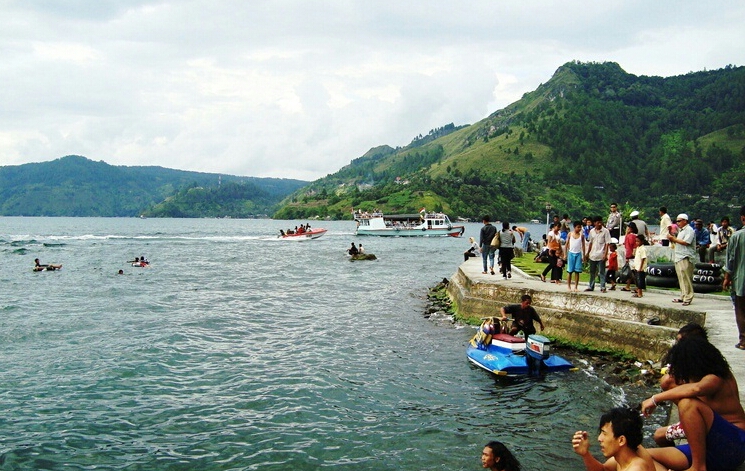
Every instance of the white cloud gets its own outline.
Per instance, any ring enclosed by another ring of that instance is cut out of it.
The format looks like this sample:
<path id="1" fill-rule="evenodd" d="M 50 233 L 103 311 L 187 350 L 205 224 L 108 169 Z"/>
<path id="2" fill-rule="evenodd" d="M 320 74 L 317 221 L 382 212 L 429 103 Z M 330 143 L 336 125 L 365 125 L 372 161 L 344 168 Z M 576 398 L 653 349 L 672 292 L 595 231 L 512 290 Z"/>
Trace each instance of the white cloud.
<path id="1" fill-rule="evenodd" d="M 334 172 L 375 145 L 405 145 L 416 135 L 448 123 L 470 124 L 511 103 L 549 79 L 558 67 L 569 60 L 616 61 L 629 73 L 666 76 L 745 63 L 743 23 L 745 7 L 736 2 L 608 1 L 569 0 L 564 2 L 471 0 L 464 2 L 337 1 L 259 0 L 248 2 L 117 0 L 58 2 L 29 0 L 4 6 L 0 22 L 0 166 L 50 159 L 77 153 L 118 165 L 154 165 L 191 170 L 246 175 L 314 179 Z"/>

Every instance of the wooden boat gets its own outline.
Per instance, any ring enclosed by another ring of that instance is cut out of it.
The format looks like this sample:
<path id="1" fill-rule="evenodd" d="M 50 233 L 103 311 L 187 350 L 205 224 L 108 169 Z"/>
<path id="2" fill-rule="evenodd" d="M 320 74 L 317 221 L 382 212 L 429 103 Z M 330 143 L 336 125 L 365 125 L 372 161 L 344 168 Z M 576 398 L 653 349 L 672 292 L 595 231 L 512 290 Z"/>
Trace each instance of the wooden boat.
<path id="1" fill-rule="evenodd" d="M 358 212 L 352 213 L 357 224 L 356 235 L 367 235 L 401 237 L 436 237 L 441 236 L 460 237 L 465 231 L 465 227 L 461 225 L 454 225 L 445 214 L 432 212 L 428 213 L 424 211 L 416 214 L 385 215 L 381 213 L 366 213 Z"/>
<path id="2" fill-rule="evenodd" d="M 469 343 L 466 353 L 469 361 L 479 367 L 497 375 L 519 375 L 537 373 L 544 371 L 565 371 L 575 369 L 571 363 L 562 357 L 550 353 L 550 340 L 543 336 L 534 334 L 529 335 L 527 339 L 503 333 L 507 324 L 500 324 L 500 319 L 488 318 L 483 321 L 476 334 Z"/>

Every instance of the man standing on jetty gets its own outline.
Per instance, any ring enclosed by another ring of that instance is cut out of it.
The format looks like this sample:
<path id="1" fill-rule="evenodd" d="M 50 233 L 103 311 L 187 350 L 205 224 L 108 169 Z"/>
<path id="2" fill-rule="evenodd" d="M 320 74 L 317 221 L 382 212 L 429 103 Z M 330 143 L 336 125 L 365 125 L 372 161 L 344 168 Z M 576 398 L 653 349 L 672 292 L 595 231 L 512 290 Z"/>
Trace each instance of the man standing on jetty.
<path id="1" fill-rule="evenodd" d="M 584 290 L 590 292 L 594 290 L 597 275 L 599 274 L 602 294 L 606 292 L 606 262 L 608 257 L 609 245 L 611 241 L 611 236 L 609 230 L 603 227 L 602 219 L 599 215 L 593 218 L 595 226 L 590 232 L 588 251 L 587 257 L 589 260 L 589 271 L 590 275 L 589 286 Z"/>
<path id="2" fill-rule="evenodd" d="M 740 208 L 740 219 L 743 227 L 732 235 L 727 242 L 726 251 L 726 262 L 724 268 L 724 276 L 723 289 L 731 288 L 734 301 L 734 305 L 736 321 L 739 333 L 739 339 L 735 347 L 741 350 L 745 350 L 745 205 Z"/>
<path id="3" fill-rule="evenodd" d="M 694 231 L 688 223 L 688 216 L 684 213 L 680 213 L 676 219 L 676 223 L 679 229 L 676 236 L 669 233 L 668 240 L 675 245 L 673 247 L 675 268 L 681 290 L 681 297 L 673 299 L 673 303 L 682 303 L 683 307 L 691 304 L 693 297 L 693 287 L 692 285 L 694 266 L 696 258 L 696 252 L 695 245 L 696 239 Z"/>
<path id="4" fill-rule="evenodd" d="M 483 262 L 483 270 L 482 274 L 487 274 L 487 258 L 489 259 L 490 263 L 489 269 L 491 274 L 494 275 L 494 261 L 496 248 L 491 246 L 491 241 L 497 233 L 496 227 L 490 224 L 490 217 L 485 215 L 482 220 L 484 225 L 481 229 L 479 244 Z"/>
<path id="5" fill-rule="evenodd" d="M 609 231 L 612 237 L 617 238 L 615 239 L 620 240 L 621 230 L 621 226 L 622 218 L 620 213 L 617 208 L 617 203 L 612 203 L 610 206 L 610 213 L 607 220 L 606 227 Z"/>

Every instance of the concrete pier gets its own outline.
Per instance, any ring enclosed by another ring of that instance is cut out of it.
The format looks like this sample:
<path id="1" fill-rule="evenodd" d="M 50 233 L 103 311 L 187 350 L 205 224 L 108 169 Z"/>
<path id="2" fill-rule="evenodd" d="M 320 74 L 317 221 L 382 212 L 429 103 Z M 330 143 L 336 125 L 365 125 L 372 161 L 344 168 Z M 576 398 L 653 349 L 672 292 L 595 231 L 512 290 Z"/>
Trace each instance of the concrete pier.
<path id="1" fill-rule="evenodd" d="M 544 322 L 547 334 L 564 340 L 580 342 L 599 348 L 626 351 L 641 360 L 659 361 L 672 344 L 678 329 L 689 322 L 697 322 L 707 327 L 710 341 L 725 355 L 737 379 L 745 378 L 745 352 L 735 348 L 738 338 L 732 303 L 728 297 L 703 294 L 696 294 L 691 305 L 686 307 L 672 302 L 681 292 L 649 288 L 642 298 L 633 298 L 630 292 L 620 291 L 621 285 L 614 291 L 601 292 L 597 283 L 594 292 L 582 292 L 588 286 L 580 282 L 579 293 L 569 293 L 566 281 L 558 285 L 527 275 L 513 267 L 511 279 L 503 279 L 501 275 L 482 275 L 481 257 L 477 257 L 463 263 L 449 281 L 448 292 L 460 317 L 477 319 L 490 316 L 498 316 L 500 307 L 506 304 L 519 303 L 521 294 L 531 294 L 533 304 Z M 660 325 L 648 325 L 647 320 L 657 317 Z M 745 386 L 741 385 L 740 400 L 745 402 Z"/>

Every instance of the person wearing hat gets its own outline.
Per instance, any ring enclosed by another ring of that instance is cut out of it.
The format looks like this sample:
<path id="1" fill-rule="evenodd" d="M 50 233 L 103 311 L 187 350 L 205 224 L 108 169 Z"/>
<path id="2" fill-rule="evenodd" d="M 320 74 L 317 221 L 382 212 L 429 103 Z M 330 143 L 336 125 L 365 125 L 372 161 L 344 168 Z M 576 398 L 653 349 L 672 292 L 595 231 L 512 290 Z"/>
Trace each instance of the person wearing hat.
<path id="1" fill-rule="evenodd" d="M 675 244 L 673 250 L 674 256 L 675 268 L 681 290 L 681 297 L 672 300 L 676 303 L 682 303 L 684 307 L 691 304 L 693 297 L 693 287 L 692 285 L 694 266 L 696 262 L 696 237 L 694 231 L 688 223 L 689 217 L 684 213 L 680 213 L 675 220 L 678 230 L 676 235 L 669 234 L 668 239 L 671 243 Z"/>
<path id="2" fill-rule="evenodd" d="M 637 234 L 642 235 L 647 239 L 645 240 L 650 240 L 648 227 L 646 222 L 639 218 L 639 211 L 635 210 L 630 213 L 630 218 L 631 222 L 634 222 L 637 228 Z"/>

